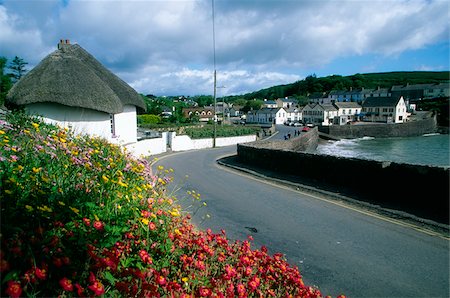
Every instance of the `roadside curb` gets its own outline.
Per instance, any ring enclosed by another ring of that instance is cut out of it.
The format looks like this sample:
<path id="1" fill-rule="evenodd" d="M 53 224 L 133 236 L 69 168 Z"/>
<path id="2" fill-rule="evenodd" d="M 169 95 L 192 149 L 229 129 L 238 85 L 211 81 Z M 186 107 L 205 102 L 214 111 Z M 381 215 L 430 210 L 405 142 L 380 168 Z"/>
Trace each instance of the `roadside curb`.
<path id="1" fill-rule="evenodd" d="M 351 198 L 337 193 L 290 181 L 266 175 L 256 170 L 247 167 L 243 164 L 235 162 L 233 163 L 229 162 L 229 159 L 237 155 L 227 155 L 220 157 L 216 161 L 219 165 L 256 177 L 263 180 L 271 182 L 291 188 L 295 190 L 337 202 L 344 203 L 354 207 L 359 208 L 367 212 L 371 212 L 381 216 L 385 216 L 395 221 L 399 221 L 415 229 L 427 230 L 427 234 L 438 234 L 434 235 L 445 239 L 450 240 L 449 234 L 450 226 L 430 220 L 417 217 L 417 216 L 401 211 L 386 208 L 366 202 Z"/>

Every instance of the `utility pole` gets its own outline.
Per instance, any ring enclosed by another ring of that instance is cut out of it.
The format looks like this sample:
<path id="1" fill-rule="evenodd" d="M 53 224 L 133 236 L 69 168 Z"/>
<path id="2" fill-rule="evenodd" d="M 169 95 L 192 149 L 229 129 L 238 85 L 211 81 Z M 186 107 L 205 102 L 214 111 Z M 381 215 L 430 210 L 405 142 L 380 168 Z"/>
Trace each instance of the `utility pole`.
<path id="1" fill-rule="evenodd" d="M 214 0 L 212 0 L 212 23 L 213 45 L 213 53 L 214 73 L 214 89 L 213 93 L 214 105 L 214 123 L 213 148 L 217 147 L 216 146 L 217 128 L 217 116 L 216 112 L 217 112 L 216 91 L 216 61 L 215 40 L 215 19 L 214 4 Z"/>

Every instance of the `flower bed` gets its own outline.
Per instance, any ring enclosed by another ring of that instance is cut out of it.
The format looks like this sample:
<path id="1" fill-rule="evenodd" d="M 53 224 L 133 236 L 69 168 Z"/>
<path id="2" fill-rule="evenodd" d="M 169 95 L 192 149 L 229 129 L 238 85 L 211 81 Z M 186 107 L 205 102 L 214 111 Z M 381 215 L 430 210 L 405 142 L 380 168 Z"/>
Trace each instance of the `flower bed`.
<path id="1" fill-rule="evenodd" d="M 0 267 L 2 281 L 1 296 L 66 297 L 78 296 L 139 297 L 173 296 L 178 297 L 211 297 L 284 296 L 321 297 L 320 290 L 304 285 L 298 269 L 289 265 L 280 253 L 270 256 L 265 248 L 252 249 L 250 241 L 229 242 L 224 231 L 218 234 L 209 231 L 199 231 L 190 223 L 189 216 L 181 211 L 174 197 L 165 191 L 171 170 L 160 168 L 153 174 L 147 161 L 133 159 L 119 147 L 100 139 L 73 135 L 69 132 L 20 114 L 11 114 L 0 125 L 1 238 Z M 199 200 L 199 194 L 191 193 L 192 200 Z"/>

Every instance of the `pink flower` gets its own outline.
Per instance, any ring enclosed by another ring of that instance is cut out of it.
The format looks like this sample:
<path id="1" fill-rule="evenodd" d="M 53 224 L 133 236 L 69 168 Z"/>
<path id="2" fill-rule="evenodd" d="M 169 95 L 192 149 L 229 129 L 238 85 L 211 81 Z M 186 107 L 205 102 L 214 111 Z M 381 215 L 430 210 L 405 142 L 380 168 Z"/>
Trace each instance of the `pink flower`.
<path id="1" fill-rule="evenodd" d="M 94 221 L 93 226 L 96 230 L 101 231 L 104 229 L 104 224 L 100 221 Z"/>

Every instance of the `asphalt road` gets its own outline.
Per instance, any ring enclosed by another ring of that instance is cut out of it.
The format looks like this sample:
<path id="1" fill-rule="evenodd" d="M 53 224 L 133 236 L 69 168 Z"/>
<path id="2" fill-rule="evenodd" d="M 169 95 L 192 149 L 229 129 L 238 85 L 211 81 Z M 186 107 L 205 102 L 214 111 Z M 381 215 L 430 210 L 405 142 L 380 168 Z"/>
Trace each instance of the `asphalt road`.
<path id="1" fill-rule="evenodd" d="M 207 205 L 195 213 L 193 220 L 200 228 L 211 228 L 216 233 L 225 228 L 230 239 L 245 239 L 249 234 L 254 237 L 254 247 L 267 246 L 270 253 L 280 252 L 285 254 L 290 264 L 298 266 L 306 284 L 317 286 L 323 294 L 335 296 L 342 294 L 352 297 L 449 297 L 449 240 L 435 235 L 431 235 L 396 222 L 356 210 L 352 207 L 338 204 L 285 187 L 259 180 L 219 166 L 216 161 L 220 156 L 236 153 L 236 146 L 176 153 L 163 157 L 155 164 L 174 169 L 174 181 L 171 187 L 178 189 L 176 195 L 185 208 L 194 212 L 189 200 L 184 198 L 188 190 L 196 190 Z"/>

